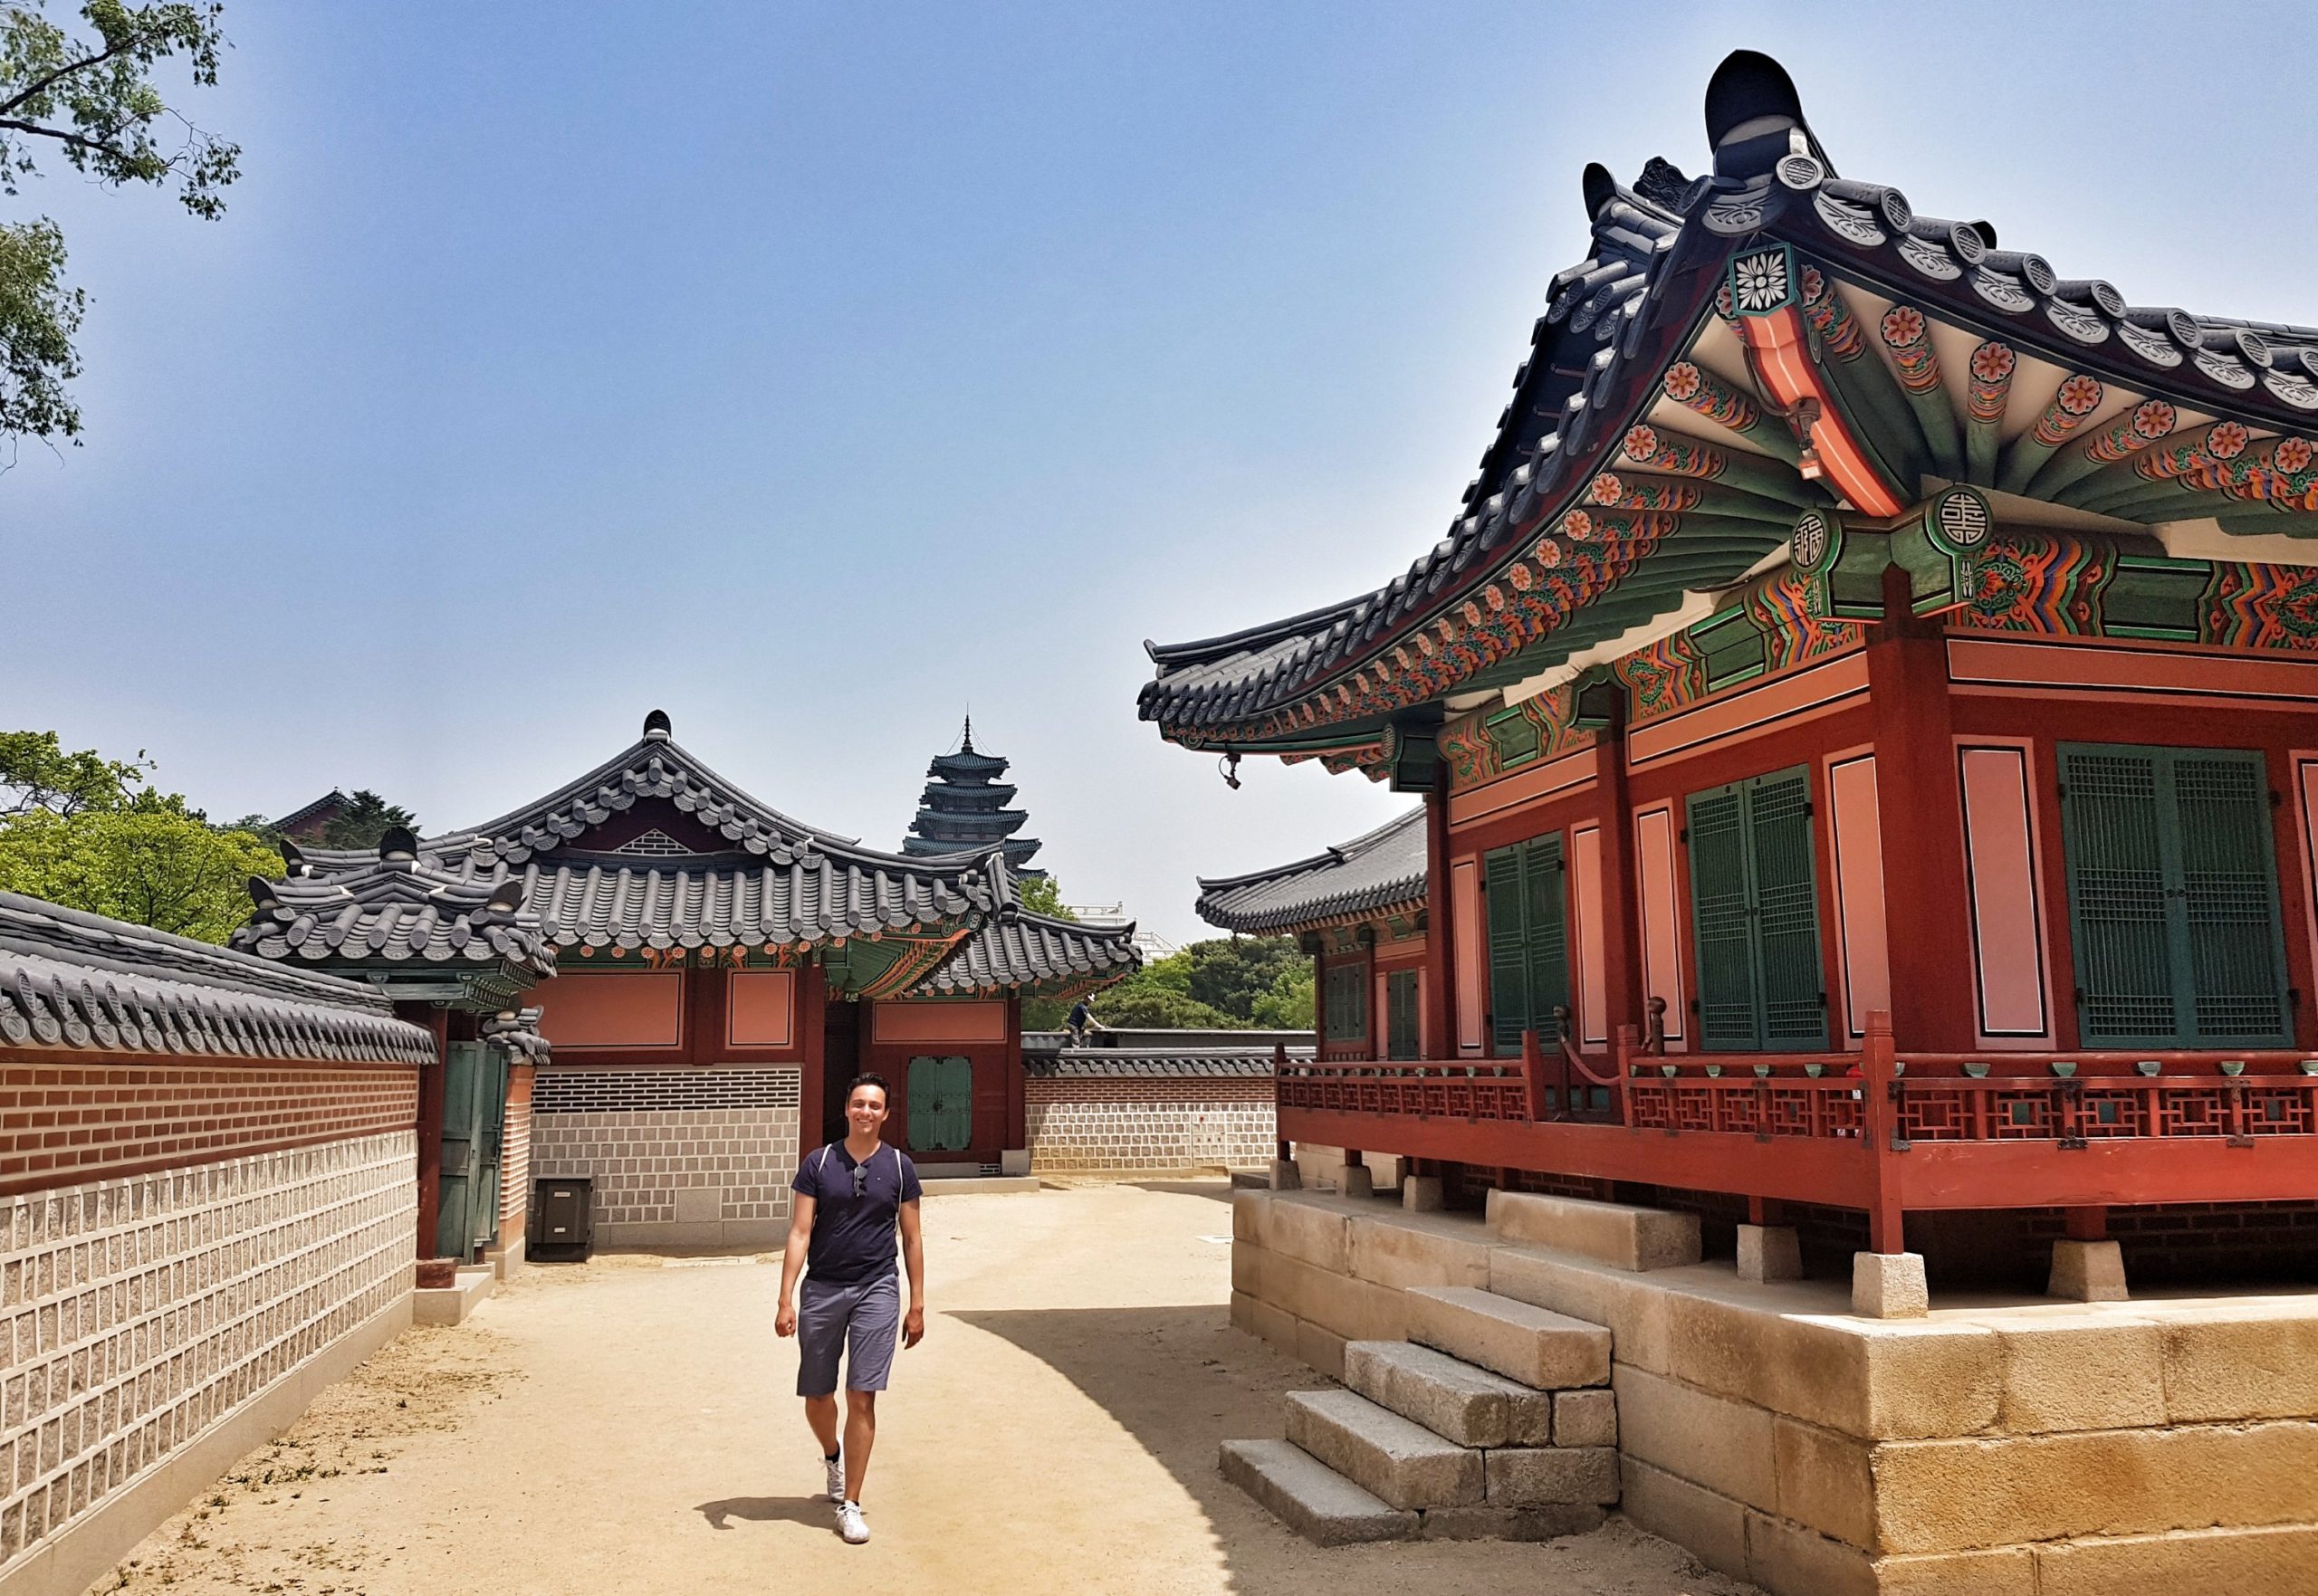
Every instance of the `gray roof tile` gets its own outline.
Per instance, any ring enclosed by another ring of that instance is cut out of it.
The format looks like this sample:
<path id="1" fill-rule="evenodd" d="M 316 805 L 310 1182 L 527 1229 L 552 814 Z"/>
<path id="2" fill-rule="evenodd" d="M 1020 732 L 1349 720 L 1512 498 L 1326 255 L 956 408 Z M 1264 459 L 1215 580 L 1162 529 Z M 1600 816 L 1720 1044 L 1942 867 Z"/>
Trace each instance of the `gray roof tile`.
<path id="1" fill-rule="evenodd" d="M 388 1000 L 353 981 L 277 965 L 260 958 L 0 891 L 0 1041 L 14 1046 L 52 1046 L 110 1053 L 355 1063 L 422 1064 L 436 1056 L 431 1032 L 394 1018 Z"/>
<path id="2" fill-rule="evenodd" d="M 1423 807 L 1419 806 L 1369 833 L 1304 860 L 1231 878 L 1201 878 L 1197 911 L 1208 922 L 1228 931 L 1263 934 L 1289 932 L 1351 915 L 1421 908 L 1425 902 L 1428 880 Z"/>

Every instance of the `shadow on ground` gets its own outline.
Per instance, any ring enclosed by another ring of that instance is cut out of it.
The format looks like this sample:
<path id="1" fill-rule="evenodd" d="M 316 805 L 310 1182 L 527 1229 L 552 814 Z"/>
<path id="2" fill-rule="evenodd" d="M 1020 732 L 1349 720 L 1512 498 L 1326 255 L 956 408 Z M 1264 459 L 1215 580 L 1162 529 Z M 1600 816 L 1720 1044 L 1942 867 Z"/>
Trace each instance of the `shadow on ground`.
<path id="1" fill-rule="evenodd" d="M 1142 1180 L 1127 1182 L 1139 1190 L 1160 1193 L 1200 1197 L 1230 1205 L 1235 1190 L 1227 1181 L 1213 1178 L 1200 1180 Z"/>
<path id="2" fill-rule="evenodd" d="M 734 1519 L 765 1523 L 793 1522 L 826 1529 L 833 1526 L 833 1505 L 825 1495 L 804 1496 L 753 1496 L 733 1497 L 700 1505 L 696 1509 L 714 1530 L 729 1530 Z"/>

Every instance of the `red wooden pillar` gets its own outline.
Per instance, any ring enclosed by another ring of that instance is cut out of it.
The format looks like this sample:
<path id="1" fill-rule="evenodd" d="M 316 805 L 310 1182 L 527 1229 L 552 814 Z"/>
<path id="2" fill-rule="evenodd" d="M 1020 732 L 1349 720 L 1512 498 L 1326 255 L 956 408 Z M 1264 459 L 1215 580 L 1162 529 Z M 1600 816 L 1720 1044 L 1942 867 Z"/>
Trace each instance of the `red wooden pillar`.
<path id="1" fill-rule="evenodd" d="M 1906 1251 L 1899 1159 L 1904 1155 L 1894 1147 L 1899 1124 L 1891 1086 L 1897 1078 L 1895 1048 L 1891 1015 L 1877 1011 L 1868 1015 L 1862 1062 L 1862 1132 L 1874 1174 L 1870 1218 L 1871 1250 L 1880 1254 L 1897 1254 Z"/>
<path id="2" fill-rule="evenodd" d="M 819 965 L 809 963 L 800 966 L 797 980 L 797 1035 L 800 1059 L 798 1157 L 819 1143 L 824 1115 L 827 1002 L 826 983 Z"/>
<path id="3" fill-rule="evenodd" d="M 1944 640 L 1938 619 L 1920 620 L 1911 611 L 1907 573 L 1895 567 L 1885 573 L 1885 620 L 1872 631 L 1866 652 L 1871 702 L 1874 712 L 1877 804 L 1884 877 L 1884 909 L 1890 960 L 1892 1033 L 1909 1050 L 1968 1051 L 1977 1037 L 1969 975 L 1972 964 L 1960 797 L 1955 757 Z"/>
<path id="4" fill-rule="evenodd" d="M 1004 1150 L 1027 1150 L 1026 1074 L 1021 1047 L 1020 999 L 1018 992 L 1011 989 L 1006 999 L 1006 1009 L 1004 1064 L 1007 1100 L 1002 1146 Z"/>
<path id="5" fill-rule="evenodd" d="M 442 1144 L 445 1115 L 446 1057 L 451 1016 L 447 1009 L 398 1004 L 405 1017 L 424 1026 L 434 1035 L 434 1057 L 419 1071 L 417 1109 L 417 1172 L 416 1257 L 422 1260 L 435 1258 L 439 1221 Z"/>
<path id="6" fill-rule="evenodd" d="M 1601 907 L 1609 1035 L 1615 1036 L 1616 1017 L 1630 1015 L 1644 1018 L 1638 878 L 1634 865 L 1633 811 L 1629 793 L 1624 720 L 1624 689 L 1621 686 L 1614 698 L 1613 723 L 1599 735 L 1596 750 L 1601 843 Z"/>
<path id="7" fill-rule="evenodd" d="M 1447 774 L 1444 767 L 1436 777 L 1436 786 L 1425 795 L 1427 841 L 1427 927 L 1421 1056 L 1442 1060 L 1456 1057 L 1453 1003 L 1454 973 L 1453 914 L 1451 901 Z"/>

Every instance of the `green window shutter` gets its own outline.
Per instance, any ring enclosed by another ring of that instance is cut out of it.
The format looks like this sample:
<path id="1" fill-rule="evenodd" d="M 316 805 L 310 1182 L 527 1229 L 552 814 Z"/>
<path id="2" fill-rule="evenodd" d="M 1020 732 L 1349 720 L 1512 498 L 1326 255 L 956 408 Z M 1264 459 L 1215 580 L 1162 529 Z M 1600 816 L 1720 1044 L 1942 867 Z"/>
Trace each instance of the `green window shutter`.
<path id="1" fill-rule="evenodd" d="M 1415 1059 L 1419 1055 L 1419 1020 L 1417 997 L 1417 973 L 1413 970 L 1392 971 L 1386 978 L 1387 1025 L 1387 1057 L 1394 1059 Z"/>
<path id="2" fill-rule="evenodd" d="M 1687 806 L 1687 836 L 1698 973 L 1700 1046 L 1709 1051 L 1763 1047 L 1760 1006 L 1756 982 L 1745 798 L 1742 786 L 1735 785 L 1690 796 Z"/>
<path id="3" fill-rule="evenodd" d="M 2187 980 L 2181 984 L 2189 1034 L 2199 1043 L 2289 1046 L 2291 1039 L 2265 768 L 2258 753 L 2182 750 L 2168 758 L 2181 876 L 2174 901 L 2181 916 Z"/>
<path id="4" fill-rule="evenodd" d="M 1518 1056 L 1521 1034 L 1530 1024 L 1529 965 L 1525 942 L 1525 886 L 1520 847 L 1493 849 L 1485 855 L 1483 884 L 1487 908 L 1490 970 L 1489 1009 L 1494 1053 L 1499 1056 Z"/>
<path id="5" fill-rule="evenodd" d="M 2059 751 L 2072 930 L 2080 993 L 2080 1037 L 2084 1046 L 2159 1046 L 2180 1040 L 2167 894 L 2166 834 L 2174 825 L 2160 794 L 2160 750 L 2065 746 Z"/>
<path id="6" fill-rule="evenodd" d="M 2290 1046 L 2291 1028 L 2265 764 L 2257 752 L 2086 744 L 2061 748 L 2064 840 L 2083 1044 L 2088 1046 Z"/>
<path id="7" fill-rule="evenodd" d="M 1813 1048 L 1826 1045 L 1825 974 L 1820 957 L 1814 859 L 1814 836 L 1807 771 L 1798 770 L 1763 777 L 1747 784 L 1746 799 L 1756 953 L 1760 1004 L 1762 1046 L 1770 1048 Z"/>
<path id="8" fill-rule="evenodd" d="M 1534 840 L 1523 848 L 1528 990 L 1532 1025 L 1540 1032 L 1541 1046 L 1550 1046 L 1555 1026 L 1554 1009 L 1569 1002 L 1566 901 L 1561 836 L 1558 832 Z"/>

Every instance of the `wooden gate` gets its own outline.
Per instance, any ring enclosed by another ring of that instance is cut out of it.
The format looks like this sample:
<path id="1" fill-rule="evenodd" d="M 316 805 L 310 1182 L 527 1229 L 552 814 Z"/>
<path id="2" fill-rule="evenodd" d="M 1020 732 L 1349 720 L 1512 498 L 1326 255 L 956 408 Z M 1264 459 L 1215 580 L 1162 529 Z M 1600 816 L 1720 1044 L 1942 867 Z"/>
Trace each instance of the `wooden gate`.
<path id="1" fill-rule="evenodd" d="M 910 1060 L 906 1098 L 908 1146 L 913 1152 L 963 1150 L 972 1145 L 972 1063 L 967 1057 L 953 1056 L 938 1057 L 920 1056 Z"/>
<path id="2" fill-rule="evenodd" d="M 507 1075 L 506 1055 L 501 1048 L 481 1041 L 454 1041 L 445 1050 L 445 1101 L 436 1256 L 471 1260 L 478 1246 L 495 1244 Z"/>

